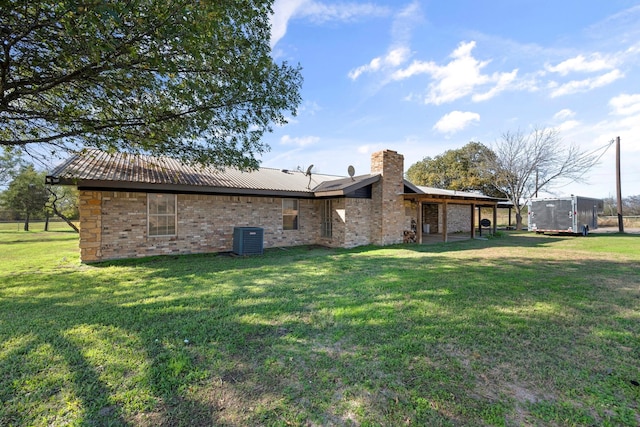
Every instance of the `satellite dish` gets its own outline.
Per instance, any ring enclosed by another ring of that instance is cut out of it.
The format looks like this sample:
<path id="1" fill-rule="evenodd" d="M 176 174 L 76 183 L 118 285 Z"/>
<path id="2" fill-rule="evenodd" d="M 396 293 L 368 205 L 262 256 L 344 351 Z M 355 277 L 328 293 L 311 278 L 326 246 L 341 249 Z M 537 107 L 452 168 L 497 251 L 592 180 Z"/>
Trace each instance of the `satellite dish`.
<path id="1" fill-rule="evenodd" d="M 351 165 L 349 165 L 348 168 L 348 174 L 353 180 L 353 178 L 355 174 L 355 168 Z"/>
<path id="2" fill-rule="evenodd" d="M 311 175 L 311 171 L 314 165 L 312 163 L 307 169 L 305 173 L 306 176 L 310 176 Z"/>

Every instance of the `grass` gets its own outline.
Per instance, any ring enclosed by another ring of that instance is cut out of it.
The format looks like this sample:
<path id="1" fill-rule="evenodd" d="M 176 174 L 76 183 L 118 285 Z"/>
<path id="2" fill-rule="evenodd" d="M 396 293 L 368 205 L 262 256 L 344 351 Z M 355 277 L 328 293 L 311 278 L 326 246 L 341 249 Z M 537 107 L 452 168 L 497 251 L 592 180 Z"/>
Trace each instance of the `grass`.
<path id="1" fill-rule="evenodd" d="M 640 235 L 592 235 L 586 238 L 540 236 L 526 233 L 507 233 L 501 238 L 424 246 L 406 245 L 339 250 L 310 247 L 266 250 L 263 256 L 246 258 L 212 255 L 149 258 L 92 265 L 79 265 L 76 234 L 64 231 L 26 233 L 0 227 L 0 425 L 406 425 L 629 425 L 640 425 Z"/>

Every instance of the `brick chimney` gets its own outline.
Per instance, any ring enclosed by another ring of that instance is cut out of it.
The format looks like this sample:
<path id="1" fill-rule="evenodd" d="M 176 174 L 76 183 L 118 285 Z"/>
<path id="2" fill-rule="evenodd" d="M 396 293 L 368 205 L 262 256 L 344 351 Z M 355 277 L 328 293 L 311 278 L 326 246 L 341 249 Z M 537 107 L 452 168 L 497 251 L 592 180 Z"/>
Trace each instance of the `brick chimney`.
<path id="1" fill-rule="evenodd" d="M 374 207 L 373 244 L 385 245 L 403 242 L 403 235 L 405 218 L 404 207 L 404 199 L 402 195 L 404 191 L 404 157 L 393 150 L 384 150 L 371 154 L 371 174 L 382 174 L 381 180 L 374 187 L 372 193 Z"/>

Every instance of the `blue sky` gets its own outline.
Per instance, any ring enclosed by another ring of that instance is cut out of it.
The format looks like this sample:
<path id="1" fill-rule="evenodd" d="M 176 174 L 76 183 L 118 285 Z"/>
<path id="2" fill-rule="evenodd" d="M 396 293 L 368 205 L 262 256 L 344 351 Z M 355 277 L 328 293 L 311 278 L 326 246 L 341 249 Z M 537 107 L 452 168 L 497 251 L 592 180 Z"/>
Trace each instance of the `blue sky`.
<path id="1" fill-rule="evenodd" d="M 621 136 L 623 196 L 640 194 L 640 1 L 612 0 L 497 0 L 493 1 L 445 0 L 387 1 L 275 0 L 271 43 L 275 59 L 300 64 L 303 69 L 302 106 L 290 123 L 265 136 L 272 150 L 262 157 L 262 166 L 293 169 L 313 166 L 317 173 L 346 175 L 349 164 L 354 166 L 358 175 L 368 173 L 370 153 L 389 148 L 405 155 L 405 168 L 427 156 L 432 157 L 476 140 L 490 147 L 505 131 L 526 131 L 535 126 L 558 127 L 566 144 L 577 144 L 584 150 L 603 154 L 600 165 L 587 174 L 588 183 L 561 183 L 552 189 L 555 195 L 575 194 L 598 197 L 615 196 L 615 146 L 603 151 L 613 138 Z"/>

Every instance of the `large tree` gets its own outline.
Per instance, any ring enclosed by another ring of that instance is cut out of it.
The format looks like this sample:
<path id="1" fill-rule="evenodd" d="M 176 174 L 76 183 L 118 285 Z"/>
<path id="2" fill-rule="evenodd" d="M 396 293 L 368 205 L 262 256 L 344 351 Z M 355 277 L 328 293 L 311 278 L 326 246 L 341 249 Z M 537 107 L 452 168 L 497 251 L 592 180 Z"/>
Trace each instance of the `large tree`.
<path id="1" fill-rule="evenodd" d="M 0 187 L 4 186 L 6 182 L 7 183 L 15 176 L 18 171 L 22 161 L 17 151 L 9 147 L 0 148 Z"/>
<path id="2" fill-rule="evenodd" d="M 447 151 L 432 158 L 427 156 L 422 160 L 411 165 L 407 172 L 407 179 L 414 184 L 461 191 L 476 191 L 489 196 L 500 197 L 506 197 L 492 185 L 492 178 L 487 172 L 484 163 L 487 159 L 493 159 L 494 155 L 491 149 L 478 142 L 470 142 L 461 148 Z"/>
<path id="3" fill-rule="evenodd" d="M 294 114 L 300 102 L 301 71 L 299 67 L 275 62 L 271 56 L 269 19 L 273 0 L 136 0 L 120 1 L 98 0 L 4 0 L 0 11 L 0 145 L 25 148 L 44 144 L 55 153 L 67 148 L 94 147 L 106 150 L 170 155 L 186 161 L 222 166 L 258 167 L 257 156 L 270 148 L 261 139 L 275 125 L 285 124 L 288 113 Z"/>
<path id="4" fill-rule="evenodd" d="M 550 191 L 555 183 L 559 181 L 581 181 L 586 173 L 597 163 L 598 158 L 592 153 L 588 153 L 580 149 L 577 144 L 565 144 L 558 130 L 553 128 L 537 127 L 525 134 L 522 130 L 505 132 L 492 148 L 495 157 L 485 159 L 485 165 L 493 178 L 492 183 L 496 189 L 505 193 L 508 199 L 513 203 L 516 214 L 516 226 L 519 230 L 522 226 L 522 209 L 527 200 L 537 195 L 540 190 Z"/>
<path id="5" fill-rule="evenodd" d="M 29 231 L 29 221 L 34 214 L 43 214 L 49 195 L 45 187 L 45 173 L 36 171 L 32 165 L 26 165 L 21 168 L 19 173 L 15 177 L 9 184 L 7 189 L 1 195 L 0 202 L 8 209 L 15 212 L 24 218 L 24 231 Z"/>

